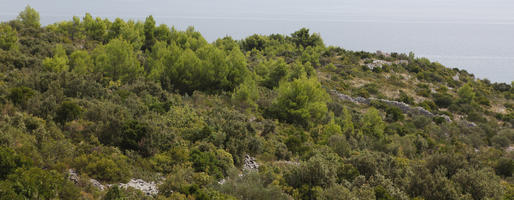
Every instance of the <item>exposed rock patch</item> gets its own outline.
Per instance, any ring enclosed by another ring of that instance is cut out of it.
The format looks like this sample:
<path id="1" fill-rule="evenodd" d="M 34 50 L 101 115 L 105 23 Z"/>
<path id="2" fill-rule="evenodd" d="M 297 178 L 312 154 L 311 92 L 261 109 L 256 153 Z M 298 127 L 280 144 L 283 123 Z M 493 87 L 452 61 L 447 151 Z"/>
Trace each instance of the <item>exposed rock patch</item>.
<path id="1" fill-rule="evenodd" d="M 452 122 L 452 121 L 449 116 L 445 115 L 438 115 L 434 114 L 427 110 L 421 107 L 414 107 L 402 102 L 387 100 L 383 99 L 371 98 L 356 97 L 354 98 L 350 96 L 343 94 L 340 93 L 334 90 L 330 91 L 338 97 L 338 98 L 355 103 L 365 104 L 370 105 L 372 100 L 377 101 L 379 101 L 394 107 L 399 108 L 402 112 L 406 114 L 421 115 L 431 118 L 436 117 L 440 117 L 444 118 L 446 122 Z M 477 127 L 477 123 L 471 122 L 465 120 L 461 120 L 461 123 L 466 126 L 471 127 Z"/>
<path id="2" fill-rule="evenodd" d="M 405 103 L 401 102 L 382 99 L 372 98 L 355 97 L 354 99 L 353 97 L 343 94 L 342 94 L 334 90 L 330 91 L 341 99 L 355 103 L 365 104 L 370 105 L 372 100 L 379 101 L 391 106 L 395 107 L 401 110 L 403 113 L 417 115 L 421 115 L 432 118 L 435 117 L 440 116 L 438 117 L 443 117 L 446 121 L 451 122 L 451 120 L 448 116 L 444 115 L 436 115 L 425 109 L 421 107 L 413 107 Z"/>
<path id="3" fill-rule="evenodd" d="M 98 181 L 94 179 L 89 179 L 89 182 L 95 187 L 102 191 L 106 189 L 106 186 L 103 185 Z"/>
<path id="4" fill-rule="evenodd" d="M 153 182 L 147 182 L 143 180 L 139 179 L 131 179 L 128 183 L 110 184 L 104 185 L 97 180 L 95 179 L 89 179 L 89 183 L 94 187 L 101 191 L 103 191 L 115 185 L 119 185 L 120 188 L 126 189 L 129 187 L 131 187 L 141 191 L 146 195 L 150 196 L 158 194 L 158 190 L 157 183 Z M 69 169 L 67 175 L 69 180 L 76 184 L 79 184 L 80 178 L 77 174 L 74 169 Z"/>
<path id="5" fill-rule="evenodd" d="M 131 187 L 139 190 L 143 192 L 144 194 L 149 196 L 158 194 L 157 184 L 154 182 L 147 182 L 143 180 L 139 179 L 132 179 L 127 183 L 125 184 L 121 183 L 119 184 L 120 188 L 122 188 L 126 189 L 129 187 Z"/>
<path id="6" fill-rule="evenodd" d="M 259 166 L 259 164 L 257 163 L 255 158 L 250 156 L 251 155 L 246 155 L 244 161 L 243 171 L 244 170 L 249 171 L 253 170 L 257 170 Z"/>
<path id="7" fill-rule="evenodd" d="M 74 184 L 78 184 L 79 182 L 79 178 L 75 171 L 73 169 L 69 169 L 68 172 L 68 179 L 74 183 Z"/>

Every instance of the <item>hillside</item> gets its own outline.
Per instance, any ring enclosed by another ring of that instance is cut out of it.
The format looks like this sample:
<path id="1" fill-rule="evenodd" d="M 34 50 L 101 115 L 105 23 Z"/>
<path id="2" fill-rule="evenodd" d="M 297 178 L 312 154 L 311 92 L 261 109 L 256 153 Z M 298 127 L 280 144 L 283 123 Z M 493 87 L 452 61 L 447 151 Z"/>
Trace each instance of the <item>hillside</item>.
<path id="1" fill-rule="evenodd" d="M 0 199 L 328 199 L 514 199 L 514 84 L 496 83 L 479 79 L 464 70 L 452 69 L 413 54 L 356 52 L 325 45 L 319 35 L 311 33 L 305 28 L 288 35 L 253 35 L 241 40 L 225 37 L 209 43 L 192 27 L 184 31 L 156 23 L 151 15 L 143 22 L 93 18 L 90 14 L 46 26 L 40 26 L 38 12 L 27 6 L 17 19 L 0 23 Z"/>

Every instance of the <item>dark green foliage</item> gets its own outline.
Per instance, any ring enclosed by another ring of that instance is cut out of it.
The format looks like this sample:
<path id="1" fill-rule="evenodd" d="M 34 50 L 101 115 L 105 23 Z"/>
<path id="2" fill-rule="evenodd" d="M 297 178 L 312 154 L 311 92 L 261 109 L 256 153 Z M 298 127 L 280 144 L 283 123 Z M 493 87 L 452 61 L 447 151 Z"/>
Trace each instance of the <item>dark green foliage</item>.
<path id="1" fill-rule="evenodd" d="M 498 199 L 503 196 L 503 192 L 502 187 L 499 182 L 497 177 L 491 169 L 484 169 L 478 170 L 469 168 L 459 170 L 452 178 L 460 187 L 463 194 L 471 195 L 472 198 L 476 200 L 485 199 Z"/>
<path id="2" fill-rule="evenodd" d="M 455 98 L 448 94 L 444 94 L 436 93 L 437 94 L 433 94 L 434 101 L 437 106 L 443 108 L 447 108 L 453 103 L 454 99 Z"/>
<path id="3" fill-rule="evenodd" d="M 25 106 L 27 102 L 35 93 L 32 89 L 24 86 L 20 86 L 22 87 L 17 87 L 11 88 L 9 89 L 9 93 L 8 98 L 16 105 Z"/>
<path id="4" fill-rule="evenodd" d="M 375 195 L 377 200 L 393 200 L 394 198 L 389 194 L 387 190 L 385 190 L 382 186 L 378 186 L 374 188 L 375 192 Z"/>
<path id="5" fill-rule="evenodd" d="M 218 179 L 224 177 L 228 174 L 228 170 L 233 167 L 233 160 L 232 156 L 228 153 L 220 149 L 218 150 L 214 150 L 214 147 L 206 144 L 202 144 L 194 149 L 192 151 L 190 155 L 190 160 L 193 164 L 193 168 L 198 172 L 205 172 L 213 176 Z"/>
<path id="6" fill-rule="evenodd" d="M 412 104 L 410 105 L 414 104 L 414 99 L 404 92 L 405 91 L 400 90 L 399 93 L 400 93 L 398 99 L 396 100 L 407 104 Z"/>
<path id="7" fill-rule="evenodd" d="M 75 103 L 71 101 L 64 101 L 60 106 L 56 112 L 56 116 L 55 120 L 60 123 L 63 124 L 66 122 L 71 121 L 76 119 L 81 115 L 82 111 L 81 107 Z"/>
<path id="8" fill-rule="evenodd" d="M 116 185 L 113 186 L 109 188 L 109 189 L 103 198 L 103 200 L 117 200 L 122 198 L 121 192 L 120 188 Z"/>
<path id="9" fill-rule="evenodd" d="M 76 194 L 77 190 L 70 184 L 73 184 L 68 181 L 60 174 L 53 170 L 44 170 L 39 168 L 35 168 L 25 169 L 19 168 L 15 173 L 9 176 L 8 180 L 13 183 L 12 187 L 16 193 L 28 199 L 44 199 L 67 198 L 76 198 L 79 196 Z"/>
<path id="10" fill-rule="evenodd" d="M 405 119 L 404 118 L 403 112 L 400 109 L 396 107 L 388 107 L 386 110 L 386 119 L 389 121 L 393 122 L 401 120 Z"/>
<path id="11" fill-rule="evenodd" d="M 155 35 L 155 21 L 152 15 L 151 15 L 147 17 L 144 24 L 144 29 L 145 41 L 142 47 L 142 50 L 148 50 L 152 48 L 156 41 L 155 38 L 154 33 Z"/>
<path id="12" fill-rule="evenodd" d="M 263 36 L 255 34 L 253 35 L 248 37 L 244 40 L 242 42 L 242 46 L 243 50 L 248 51 L 250 51 L 254 49 L 261 51 L 264 50 L 265 44 L 266 44 L 266 40 Z"/>
<path id="13" fill-rule="evenodd" d="M 304 48 L 308 47 L 319 46 L 323 45 L 323 43 L 319 35 L 317 34 L 311 34 L 309 33 L 309 29 L 305 28 L 303 28 L 291 34 L 291 40 L 298 46 L 304 47 Z"/>
<path id="14" fill-rule="evenodd" d="M 123 150 L 131 150 L 140 152 L 144 155 L 148 155 L 148 150 L 144 148 L 143 144 L 143 140 L 148 138 L 151 130 L 147 123 L 143 123 L 135 120 L 131 120 L 126 122 L 122 125 L 122 130 L 120 136 L 122 141 L 117 145 Z"/>
<path id="15" fill-rule="evenodd" d="M 16 152 L 11 149 L 7 147 L 0 147 L 0 180 L 2 180 L 6 178 L 9 174 L 13 173 L 16 169 L 30 166 L 30 161 L 26 158 L 22 156 L 17 154 Z"/>
<path id="16" fill-rule="evenodd" d="M 496 174 L 505 177 L 511 177 L 514 171 L 514 160 L 507 158 L 501 158 L 501 159 L 497 161 L 497 163 L 495 167 Z"/>

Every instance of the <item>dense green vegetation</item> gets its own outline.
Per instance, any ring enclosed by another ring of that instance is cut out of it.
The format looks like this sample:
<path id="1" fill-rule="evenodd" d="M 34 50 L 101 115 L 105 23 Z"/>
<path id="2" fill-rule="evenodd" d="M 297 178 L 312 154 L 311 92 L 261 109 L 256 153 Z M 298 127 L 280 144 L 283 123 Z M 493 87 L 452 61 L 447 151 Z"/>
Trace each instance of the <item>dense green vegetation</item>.
<path id="1" fill-rule="evenodd" d="M 326 47 L 319 36 L 304 28 L 289 35 L 254 35 L 241 40 L 225 37 L 210 43 L 192 28 L 182 31 L 163 25 L 156 26 L 152 15 L 142 22 L 94 18 L 90 15 L 41 27 L 38 13 L 28 6 L 17 19 L 0 23 L 0 199 L 328 199 L 514 199 L 514 152 L 514 84 L 498 83 L 478 79 L 463 70 L 451 69 L 412 54 L 354 52 L 338 47 Z M 133 178 L 159 182 L 159 195 L 147 196 L 136 190 L 113 186 L 103 191 L 91 185 L 89 178 L 95 179 L 106 185 L 124 183 Z M 395 100 L 430 111 L 435 117 L 410 113 L 375 99 Z M 333 91 L 355 97 L 373 98 L 368 105 L 343 100 Z M 243 170 L 247 154 L 255 158 L 260 166 L 257 170 Z M 70 169 L 75 170 L 81 179 L 75 184 L 67 177 Z M 372 66 L 376 60 L 382 61 L 381 66 Z"/>

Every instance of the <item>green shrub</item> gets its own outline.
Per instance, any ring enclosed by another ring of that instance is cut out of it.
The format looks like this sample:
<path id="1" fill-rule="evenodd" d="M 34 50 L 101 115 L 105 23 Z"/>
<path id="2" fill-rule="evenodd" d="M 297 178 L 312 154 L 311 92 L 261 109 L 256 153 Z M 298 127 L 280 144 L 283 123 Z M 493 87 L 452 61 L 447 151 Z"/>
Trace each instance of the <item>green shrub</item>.
<path id="1" fill-rule="evenodd" d="M 301 78 L 290 82 L 281 84 L 278 90 L 278 96 L 273 102 L 271 110 L 275 117 L 283 121 L 300 125 L 306 127 L 317 122 L 320 122 L 328 111 L 327 104 L 328 95 L 321 86 L 321 84 L 314 78 Z"/>
<path id="2" fill-rule="evenodd" d="M 71 101 L 63 101 L 61 105 L 56 112 L 56 115 L 55 120 L 60 123 L 63 124 L 70 121 L 75 120 L 81 115 L 82 111 L 81 107 L 75 103 Z"/>
<path id="3" fill-rule="evenodd" d="M 8 98 L 16 105 L 18 105 L 25 106 L 27 102 L 35 93 L 33 89 L 24 86 L 11 88 L 10 87 L 9 92 Z"/>

